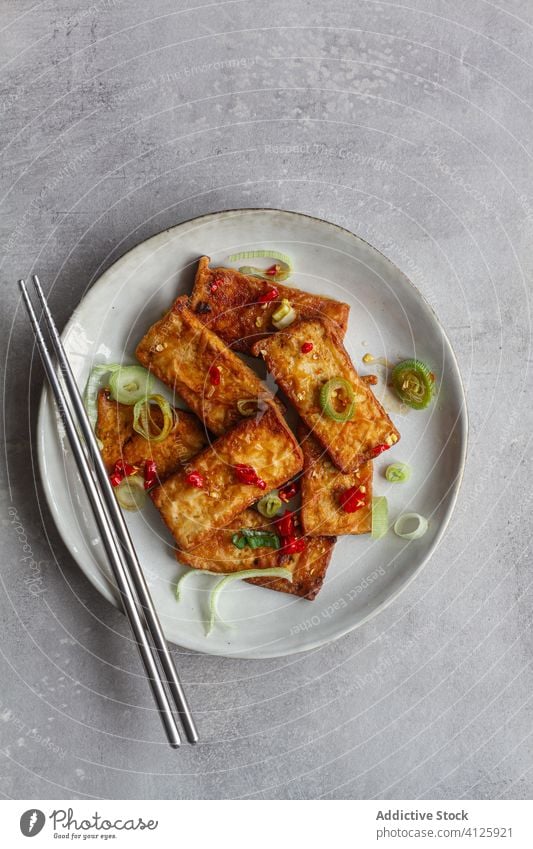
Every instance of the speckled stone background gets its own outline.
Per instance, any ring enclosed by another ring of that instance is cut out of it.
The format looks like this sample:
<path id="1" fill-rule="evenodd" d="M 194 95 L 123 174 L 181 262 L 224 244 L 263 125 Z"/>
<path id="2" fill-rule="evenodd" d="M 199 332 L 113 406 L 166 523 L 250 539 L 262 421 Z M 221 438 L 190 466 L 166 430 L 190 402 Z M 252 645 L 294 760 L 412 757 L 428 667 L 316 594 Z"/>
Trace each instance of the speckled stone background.
<path id="1" fill-rule="evenodd" d="M 533 782 L 533 658 L 531 570 L 531 334 L 529 304 L 533 258 L 533 173 L 531 164 L 533 104 L 533 4 L 523 1 L 410 0 L 408 4 L 359 0 L 231 0 L 203 3 L 198 0 L 52 0 L 0 0 L 0 180 L 1 342 L 6 364 L 3 406 L 7 448 L 1 489 L 3 534 L 1 580 L 0 793 L 7 798 L 372 798 L 530 798 Z M 244 206 L 293 209 L 339 222 L 374 244 L 408 274 L 437 311 L 456 349 L 468 394 L 470 431 L 468 463 L 456 513 L 442 544 L 424 572 L 392 606 L 358 631 L 318 651 L 282 660 L 252 662 L 218 659 L 175 650 L 201 730 L 202 744 L 172 752 L 166 747 L 122 615 L 101 599 L 74 565 L 49 516 L 34 468 L 35 413 L 43 379 L 14 281 L 37 270 L 52 292 L 52 306 L 62 325 L 96 277 L 124 251 L 162 228 L 210 211 Z"/>

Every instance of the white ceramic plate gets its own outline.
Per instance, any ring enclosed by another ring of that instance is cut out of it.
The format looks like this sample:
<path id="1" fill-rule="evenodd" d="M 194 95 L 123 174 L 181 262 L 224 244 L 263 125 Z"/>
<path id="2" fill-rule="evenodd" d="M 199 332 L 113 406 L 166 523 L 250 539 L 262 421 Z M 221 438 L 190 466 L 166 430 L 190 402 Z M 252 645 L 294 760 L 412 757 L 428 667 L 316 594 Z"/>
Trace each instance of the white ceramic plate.
<path id="1" fill-rule="evenodd" d="M 217 626 L 208 639 L 205 635 L 207 592 L 215 578 L 197 573 L 187 581 L 180 604 L 175 601 L 175 580 L 185 570 L 175 561 L 170 537 L 151 502 L 140 514 L 128 514 L 128 523 L 168 640 L 185 647 L 214 654 L 255 658 L 285 655 L 309 649 L 337 638 L 363 623 L 395 598 L 427 561 L 445 530 L 456 499 L 464 464 L 467 434 L 465 399 L 457 364 L 449 342 L 434 313 L 408 279 L 379 252 L 354 235 L 334 225 L 296 213 L 267 209 L 227 211 L 204 216 L 156 235 L 122 257 L 91 287 L 64 330 L 63 339 L 78 382 L 83 388 L 93 362 L 133 361 L 135 344 L 178 294 L 191 291 L 197 257 L 207 253 L 215 264 L 225 264 L 229 254 L 246 249 L 273 248 L 291 255 L 295 271 L 291 282 L 302 289 L 339 298 L 352 306 L 345 344 L 360 371 L 378 373 L 380 380 L 377 391 L 402 435 L 401 442 L 375 462 L 375 493 L 388 496 L 391 521 L 402 512 L 417 511 L 429 518 L 429 531 L 422 539 L 406 543 L 392 532 L 377 542 L 368 536 L 339 538 L 322 591 L 313 603 L 236 581 L 221 598 L 221 609 L 230 627 Z M 44 391 L 40 408 L 38 447 L 41 472 L 49 505 L 64 541 L 86 576 L 109 601 L 118 602 L 80 480 L 49 394 Z M 361 364 L 366 352 L 394 361 L 415 356 L 430 364 L 438 378 L 438 397 L 426 411 L 402 411 L 383 383 L 384 369 Z M 395 458 L 410 463 L 414 473 L 405 485 L 387 484 L 382 470 Z"/>

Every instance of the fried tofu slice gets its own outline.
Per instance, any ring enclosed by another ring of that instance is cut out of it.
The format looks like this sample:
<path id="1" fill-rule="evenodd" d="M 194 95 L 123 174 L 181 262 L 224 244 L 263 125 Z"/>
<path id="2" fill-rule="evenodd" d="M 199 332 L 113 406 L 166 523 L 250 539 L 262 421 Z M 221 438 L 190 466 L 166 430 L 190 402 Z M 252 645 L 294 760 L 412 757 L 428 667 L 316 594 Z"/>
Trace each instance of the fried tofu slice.
<path id="1" fill-rule="evenodd" d="M 296 322 L 286 329 L 255 344 L 255 353 L 262 356 L 277 383 L 295 406 L 301 418 L 341 471 L 350 473 L 399 440 L 399 433 L 365 381 L 359 377 L 341 340 L 331 329 L 330 324 L 318 318 Z M 320 403 L 320 392 L 326 382 L 337 377 L 344 379 L 352 386 L 355 396 L 355 406 L 352 418 L 344 422 L 337 421 L 323 412 Z M 305 342 L 313 348 L 306 353 L 301 352 Z"/>
<path id="2" fill-rule="evenodd" d="M 218 435 L 222 434 L 243 418 L 238 408 L 238 402 L 247 400 L 260 405 L 267 399 L 272 399 L 272 394 L 251 369 L 214 333 L 203 325 L 197 316 L 188 308 L 188 298 L 184 296 L 177 299 L 168 313 L 150 328 L 137 347 L 136 356 L 142 364 L 184 399 L 209 430 Z"/>
<path id="3" fill-rule="evenodd" d="M 371 532 L 372 520 L 372 485 L 373 465 L 370 460 L 352 473 L 344 474 L 338 470 L 320 444 L 304 426 L 299 426 L 298 433 L 304 457 L 304 469 L 301 479 L 301 505 L 300 518 L 304 532 L 308 536 L 365 534 Z M 352 513 L 346 512 L 339 501 L 339 495 L 353 487 L 359 488 L 364 505 Z"/>
<path id="4" fill-rule="evenodd" d="M 300 318 L 323 317 L 328 320 L 340 337 L 344 337 L 348 321 L 349 305 L 324 296 L 319 296 L 277 283 L 272 283 L 257 277 L 242 274 L 234 269 L 222 267 L 209 269 L 210 257 L 200 257 L 191 300 L 191 308 L 201 321 L 236 351 L 250 354 L 253 343 L 264 337 L 277 332 L 272 323 L 272 315 L 279 307 L 282 299 L 288 299 Z M 278 290 L 278 298 L 266 304 L 257 302 L 261 296 L 273 286 Z"/>
<path id="5" fill-rule="evenodd" d="M 158 480 L 163 481 L 181 468 L 189 460 L 203 449 L 208 441 L 204 426 L 193 414 L 180 410 L 174 410 L 175 421 L 172 429 L 166 438 L 160 442 L 149 440 L 136 433 L 125 443 L 122 453 L 123 459 L 132 465 L 142 464 L 147 460 L 152 460 L 156 465 Z M 151 415 L 155 425 L 162 428 L 163 418 L 160 410 L 156 409 Z"/>
<path id="6" fill-rule="evenodd" d="M 180 548 L 188 551 L 231 521 L 265 493 L 281 485 L 300 471 L 303 466 L 303 456 L 297 440 L 274 405 L 269 403 L 266 410 L 254 418 L 245 419 L 197 455 L 191 463 L 192 468 L 176 473 L 152 492 L 153 500 Z M 251 483 L 244 483 L 239 480 L 236 467 L 241 464 L 250 467 L 264 483 L 263 488 Z M 199 488 L 187 479 L 192 470 L 200 475 L 203 485 Z"/>
<path id="7" fill-rule="evenodd" d="M 264 518 L 254 509 L 247 509 L 225 528 L 217 531 L 189 552 L 177 550 L 177 558 L 180 562 L 193 568 L 213 572 L 228 573 L 249 569 L 262 569 L 282 566 L 290 570 L 293 576 L 292 582 L 281 578 L 272 578 L 268 577 L 253 579 L 248 582 L 274 590 L 293 594 L 311 600 L 315 598 L 322 586 L 335 543 L 335 537 L 316 536 L 308 540 L 306 549 L 300 553 L 289 555 L 268 547 L 239 549 L 231 542 L 233 534 L 244 528 L 262 529 L 276 532 L 275 524 Z"/>
<path id="8" fill-rule="evenodd" d="M 111 471 L 117 460 L 121 458 L 123 446 L 133 433 L 133 406 L 121 404 L 111 399 L 109 389 L 101 389 L 98 394 L 97 401 L 97 414 L 96 435 L 102 444 L 101 452 L 102 458 L 107 470 Z"/>

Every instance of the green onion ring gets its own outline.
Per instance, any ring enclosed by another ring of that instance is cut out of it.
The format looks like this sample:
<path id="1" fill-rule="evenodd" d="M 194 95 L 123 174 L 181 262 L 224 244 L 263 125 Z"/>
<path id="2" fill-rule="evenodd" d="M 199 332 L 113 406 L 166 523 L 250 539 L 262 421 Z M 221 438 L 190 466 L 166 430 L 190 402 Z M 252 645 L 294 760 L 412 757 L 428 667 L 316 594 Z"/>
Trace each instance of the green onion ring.
<path id="1" fill-rule="evenodd" d="M 259 399 L 249 398 L 251 399 L 239 399 L 237 402 L 237 408 L 239 413 L 243 416 L 247 417 L 254 416 L 258 412 L 259 406 Z"/>
<path id="2" fill-rule="evenodd" d="M 123 509 L 133 512 L 141 510 L 145 503 L 147 495 L 144 486 L 144 479 L 138 475 L 132 475 L 124 478 L 114 490 L 118 502 Z"/>
<path id="3" fill-rule="evenodd" d="M 387 499 L 382 496 L 377 496 L 372 499 L 372 525 L 371 536 L 375 539 L 380 539 L 388 532 L 388 506 Z"/>
<path id="4" fill-rule="evenodd" d="M 128 405 L 134 405 L 139 401 L 145 399 L 151 393 L 153 382 L 153 376 L 149 371 L 140 366 L 118 366 L 113 372 L 109 382 L 111 393 L 111 397 L 117 402 Z"/>
<path id="5" fill-rule="evenodd" d="M 134 407 L 134 414 L 133 429 L 141 436 L 153 443 L 158 443 L 166 439 L 172 429 L 175 420 L 173 411 L 168 401 L 161 394 L 152 394 L 147 397 L 137 401 Z M 151 416 L 150 408 L 152 404 L 158 406 L 163 416 L 163 425 L 159 433 L 153 435 L 150 428 L 150 421 L 153 425 L 153 420 Z"/>
<path id="6" fill-rule="evenodd" d="M 273 518 L 279 511 L 282 506 L 282 502 L 276 490 L 274 490 L 261 498 L 257 503 L 256 507 L 259 513 L 266 518 Z"/>
<path id="7" fill-rule="evenodd" d="M 221 592 L 230 583 L 236 580 L 246 580 L 251 578 L 268 577 L 276 577 L 285 579 L 291 582 L 293 578 L 291 570 L 282 567 L 271 567 L 273 568 L 244 570 L 229 574 L 222 578 L 213 588 L 210 594 L 209 607 L 209 620 L 207 624 L 206 637 L 210 634 L 213 629 L 216 620 L 222 621 L 218 613 L 218 600 Z"/>
<path id="8" fill-rule="evenodd" d="M 282 282 L 288 278 L 292 271 L 292 263 L 290 257 L 284 254 L 274 250 L 252 250 L 237 253 L 229 256 L 228 261 L 233 262 L 257 258 L 266 258 L 276 260 L 282 267 L 278 273 L 273 275 L 266 274 L 265 270 L 254 266 L 243 266 L 238 269 L 242 274 L 246 274 L 254 276 L 274 282 Z"/>
<path id="9" fill-rule="evenodd" d="M 426 518 L 417 513 L 407 513 L 400 516 L 396 521 L 393 528 L 396 534 L 403 539 L 408 540 L 413 540 L 421 538 L 428 531 L 428 522 Z M 406 529 L 414 522 L 416 527 L 409 531 Z"/>
<path id="10" fill-rule="evenodd" d="M 408 481 L 411 476 L 411 470 L 409 466 L 402 462 L 398 461 L 387 466 L 385 473 L 385 477 L 388 482 L 395 483 L 402 483 Z"/>
<path id="11" fill-rule="evenodd" d="M 120 364 L 109 363 L 97 365 L 92 368 L 87 381 L 83 397 L 84 403 L 93 431 L 96 427 L 98 415 L 97 406 L 97 398 L 101 385 L 103 376 L 113 372 L 120 368 Z"/>
<path id="12" fill-rule="evenodd" d="M 339 376 L 330 379 L 321 387 L 319 399 L 322 410 L 327 417 L 338 422 L 346 422 L 353 418 L 355 407 L 355 395 L 353 387 L 347 380 Z M 333 404 L 333 396 L 335 392 L 342 389 L 347 397 L 347 404 L 344 410 L 340 411 L 335 408 Z"/>
<path id="13" fill-rule="evenodd" d="M 420 410 L 426 408 L 432 400 L 434 388 L 434 376 L 426 364 L 419 360 L 413 359 L 408 359 L 397 364 L 392 372 L 392 385 L 401 401 L 414 409 Z"/>

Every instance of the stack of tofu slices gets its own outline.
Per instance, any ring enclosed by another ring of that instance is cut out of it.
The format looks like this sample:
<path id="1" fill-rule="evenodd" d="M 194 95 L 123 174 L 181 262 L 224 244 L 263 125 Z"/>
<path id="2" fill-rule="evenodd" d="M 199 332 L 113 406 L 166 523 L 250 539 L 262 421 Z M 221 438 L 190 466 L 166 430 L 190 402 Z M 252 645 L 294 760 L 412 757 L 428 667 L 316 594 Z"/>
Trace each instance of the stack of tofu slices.
<path id="1" fill-rule="evenodd" d="M 364 379 L 358 375 L 343 345 L 350 310 L 347 304 L 223 267 L 209 268 L 209 257 L 200 258 L 192 296 L 179 296 L 166 314 L 149 329 L 135 351 L 139 361 L 186 403 L 192 412 L 176 410 L 173 429 L 162 442 L 154 443 L 133 432 L 132 409 L 112 401 L 106 389 L 99 393 L 97 433 L 103 444 L 103 459 L 110 468 L 118 455 L 133 466 L 151 458 L 156 464 L 158 484 L 151 492 L 152 499 L 176 541 L 177 560 L 194 568 L 222 573 L 282 566 L 292 571 L 293 581 L 262 576 L 251 582 L 312 600 L 320 592 L 337 535 L 370 533 L 372 520 L 372 458 L 397 442 L 400 436 Z M 353 389 L 353 411 L 349 418 L 328 415 L 320 390 L 336 379 Z M 254 506 L 264 495 L 281 488 L 287 502 L 273 519 L 265 518 Z M 237 353 L 261 358 L 283 395 L 277 397 Z M 289 302 L 296 315 L 290 325 L 278 331 L 271 320 L 283 300 Z M 252 530 L 256 539 L 277 537 L 278 547 L 234 543 L 243 530 Z M 284 418 L 292 406 L 298 417 L 294 431 Z"/>

